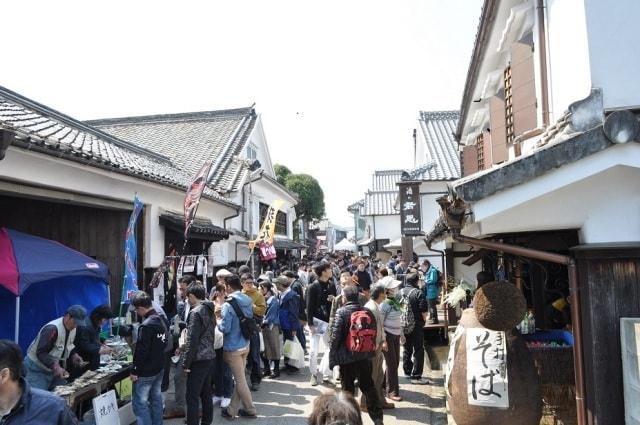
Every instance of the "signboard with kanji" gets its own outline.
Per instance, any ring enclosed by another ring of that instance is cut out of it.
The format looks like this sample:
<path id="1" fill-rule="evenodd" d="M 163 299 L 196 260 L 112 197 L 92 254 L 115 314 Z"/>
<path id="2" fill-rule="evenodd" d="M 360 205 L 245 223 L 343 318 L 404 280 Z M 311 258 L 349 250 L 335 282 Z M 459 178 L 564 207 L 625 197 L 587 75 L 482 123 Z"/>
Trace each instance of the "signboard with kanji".
<path id="1" fill-rule="evenodd" d="M 119 411 L 117 403 L 115 391 L 111 390 L 93 399 L 93 408 L 96 425 L 120 425 Z"/>
<path id="2" fill-rule="evenodd" d="M 466 330 L 467 376 L 467 382 L 468 404 L 471 405 L 500 408 L 509 408 L 508 388 L 507 357 L 505 331 L 493 331 L 482 328 L 470 328 Z"/>
<path id="3" fill-rule="evenodd" d="M 413 236 L 422 234 L 421 223 L 420 192 L 420 183 L 404 183 L 399 184 L 400 200 L 401 234 L 404 236 Z"/>

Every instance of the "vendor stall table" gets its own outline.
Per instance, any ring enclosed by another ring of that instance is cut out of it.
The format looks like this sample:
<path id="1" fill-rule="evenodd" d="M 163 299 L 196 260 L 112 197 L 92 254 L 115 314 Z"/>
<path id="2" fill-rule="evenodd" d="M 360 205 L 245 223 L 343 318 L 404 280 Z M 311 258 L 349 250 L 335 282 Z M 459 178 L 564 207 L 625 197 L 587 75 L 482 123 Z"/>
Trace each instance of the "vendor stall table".
<path id="1" fill-rule="evenodd" d="M 73 383 L 63 386 L 57 386 L 54 392 L 63 398 L 72 411 L 80 418 L 82 417 L 82 409 L 86 401 L 90 400 L 99 395 L 113 389 L 115 384 L 130 376 L 132 365 L 123 365 L 121 369 L 116 370 L 112 372 L 100 373 L 97 375 L 86 384 L 75 388 Z"/>

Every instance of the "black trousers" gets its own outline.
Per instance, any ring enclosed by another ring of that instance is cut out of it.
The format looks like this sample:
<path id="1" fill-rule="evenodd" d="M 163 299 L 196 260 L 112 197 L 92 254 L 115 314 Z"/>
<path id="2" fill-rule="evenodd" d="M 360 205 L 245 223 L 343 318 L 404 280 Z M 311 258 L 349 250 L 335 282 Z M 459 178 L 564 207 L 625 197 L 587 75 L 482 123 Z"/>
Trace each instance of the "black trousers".
<path id="1" fill-rule="evenodd" d="M 428 305 L 430 318 L 433 323 L 437 323 L 439 322 L 438 317 L 438 313 L 437 308 L 438 300 L 439 299 L 436 298 L 432 299 L 428 299 Z"/>
<path id="2" fill-rule="evenodd" d="M 186 421 L 187 425 L 210 425 L 213 420 L 212 385 L 212 380 L 213 360 L 194 361 L 190 367 L 190 371 L 187 375 L 186 390 L 186 394 L 187 416 Z M 202 404 L 202 415 L 201 422 L 199 413 L 200 401 Z"/>
<path id="3" fill-rule="evenodd" d="M 423 373 L 424 361 L 424 338 L 423 323 L 416 321 L 415 328 L 411 334 L 405 335 L 406 341 L 404 345 L 403 356 L 403 364 L 404 374 L 413 378 L 421 378 Z"/>
<path id="4" fill-rule="evenodd" d="M 371 360 L 367 359 L 351 363 L 340 365 L 341 383 L 342 390 L 349 392 L 353 395 L 355 392 L 355 380 L 358 379 L 358 386 L 361 391 L 366 397 L 367 408 L 369 415 L 374 422 L 383 418 L 382 402 L 379 397 L 373 382 L 372 374 L 372 365 Z"/>

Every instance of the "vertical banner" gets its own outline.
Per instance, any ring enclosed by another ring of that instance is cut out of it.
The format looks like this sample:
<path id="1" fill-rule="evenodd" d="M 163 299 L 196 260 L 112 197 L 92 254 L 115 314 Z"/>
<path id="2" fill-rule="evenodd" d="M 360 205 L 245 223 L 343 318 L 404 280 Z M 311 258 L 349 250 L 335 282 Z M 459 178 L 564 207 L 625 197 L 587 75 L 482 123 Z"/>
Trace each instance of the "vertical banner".
<path id="1" fill-rule="evenodd" d="M 275 200 L 270 206 L 266 214 L 264 221 L 260 230 L 255 240 L 249 242 L 249 248 L 251 251 L 255 247 L 256 243 L 263 242 L 268 244 L 272 244 L 275 232 L 276 220 L 277 213 L 281 207 L 285 202 L 281 200 Z"/>
<path id="2" fill-rule="evenodd" d="M 184 234 L 185 246 L 188 238 L 189 229 L 195 218 L 200 199 L 207 182 L 206 180 L 212 165 L 212 161 L 206 161 L 196 175 L 188 188 L 184 202 L 184 211 L 185 229 Z"/>
<path id="3" fill-rule="evenodd" d="M 500 408 L 509 408 L 509 403 L 508 393 L 507 356 L 505 332 L 501 331 L 493 331 L 482 328 L 467 328 L 466 333 L 467 380 L 468 403 L 471 405 Z"/>
<path id="4" fill-rule="evenodd" d="M 138 290 L 137 269 L 137 263 L 136 258 L 137 254 L 136 231 L 136 221 L 142 209 L 143 205 L 136 195 L 134 199 L 134 207 L 130 217 L 126 233 L 125 244 L 125 256 L 123 289 L 121 293 L 121 303 L 128 302 L 131 293 Z"/>
<path id="5" fill-rule="evenodd" d="M 401 234 L 404 236 L 414 236 L 422 234 L 421 223 L 420 189 L 420 182 L 411 183 L 400 183 L 399 186 L 400 206 L 401 228 Z"/>

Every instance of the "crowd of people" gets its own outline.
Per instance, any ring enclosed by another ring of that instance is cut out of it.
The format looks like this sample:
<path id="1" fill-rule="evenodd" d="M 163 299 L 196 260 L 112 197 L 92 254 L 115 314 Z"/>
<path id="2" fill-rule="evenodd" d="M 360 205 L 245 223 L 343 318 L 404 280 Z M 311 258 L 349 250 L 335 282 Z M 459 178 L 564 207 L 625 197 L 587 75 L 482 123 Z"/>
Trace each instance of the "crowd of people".
<path id="1" fill-rule="evenodd" d="M 183 275 L 178 282 L 179 301 L 176 315 L 171 318 L 143 291 L 135 293 L 130 300 L 132 308 L 140 319 L 134 346 L 131 379 L 133 383 L 132 407 L 139 425 L 160 425 L 164 418 L 185 417 L 187 425 L 212 424 L 215 405 L 220 404 L 222 418 L 256 417 L 258 413 L 251 392 L 259 391 L 263 379 L 278 380 L 283 372 L 297 374 L 308 367 L 311 385 L 333 385 L 343 391 L 319 397 L 313 406 L 331 405 L 349 417 L 349 412 L 367 412 L 376 425 L 383 423 L 384 409 L 392 409 L 402 398 L 399 381 L 400 347 L 403 346 L 403 373 L 412 384 L 430 384 L 423 376 L 424 352 L 423 327 L 427 321 L 438 322 L 435 300 L 439 296 L 440 272 L 425 259 L 420 265 L 394 257 L 386 264 L 347 254 L 302 261 L 290 270 L 267 272 L 255 279 L 248 266 L 217 270 L 215 284 L 207 294 L 206 285 L 190 275 Z M 110 353 L 99 337 L 100 327 L 113 316 L 108 306 L 99 306 L 88 316 L 83 306 L 71 306 L 64 316 L 45 325 L 29 348 L 22 365 L 22 355 L 15 344 L 4 341 L 0 347 L 0 423 L 12 423 L 20 399 L 3 397 L 4 385 L 20 389 L 20 397 L 30 394 L 36 399 L 46 393 L 43 403 L 52 403 L 52 395 L 45 392 L 87 367 L 96 369 L 101 354 Z M 318 424 L 335 409 L 327 407 L 324 412 L 310 416 L 309 423 Z M 164 401 L 162 393 L 167 390 L 172 375 L 175 399 Z M 56 405 L 65 421 L 48 423 L 75 423 L 63 405 Z M 360 400 L 355 402 L 356 384 L 361 392 Z M 297 348 L 305 356 L 293 355 Z"/>

